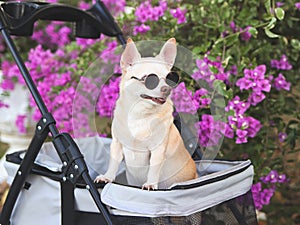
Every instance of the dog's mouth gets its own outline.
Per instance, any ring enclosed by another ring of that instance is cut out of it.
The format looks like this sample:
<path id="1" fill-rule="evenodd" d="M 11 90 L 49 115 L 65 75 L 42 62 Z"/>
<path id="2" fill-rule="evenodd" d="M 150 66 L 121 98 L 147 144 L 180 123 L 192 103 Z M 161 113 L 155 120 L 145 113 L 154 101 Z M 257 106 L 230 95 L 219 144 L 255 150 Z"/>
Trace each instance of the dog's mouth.
<path id="1" fill-rule="evenodd" d="M 141 96 L 140 94 L 141 98 L 149 100 L 151 100 L 156 103 L 161 105 L 165 103 L 166 102 L 166 98 L 160 97 L 152 97 L 145 94 L 141 94 Z"/>

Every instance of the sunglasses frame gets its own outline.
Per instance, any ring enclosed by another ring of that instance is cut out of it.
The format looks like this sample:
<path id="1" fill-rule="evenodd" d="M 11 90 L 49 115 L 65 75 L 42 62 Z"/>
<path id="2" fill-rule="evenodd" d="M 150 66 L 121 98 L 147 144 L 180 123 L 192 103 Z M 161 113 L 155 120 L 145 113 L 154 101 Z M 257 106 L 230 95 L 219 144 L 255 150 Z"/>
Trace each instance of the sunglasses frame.
<path id="1" fill-rule="evenodd" d="M 138 78 L 134 76 L 131 77 L 131 79 L 135 79 L 141 82 L 145 85 L 147 89 L 151 90 L 155 89 L 158 85 L 161 79 L 164 79 L 167 84 L 171 87 L 174 88 L 178 85 L 180 78 L 177 72 L 171 71 L 167 74 L 166 78 L 160 77 L 162 78 L 159 78 L 157 74 L 152 73 L 144 76 L 142 78 Z M 157 78 L 157 80 L 154 85 L 148 84 L 147 86 L 147 78 L 149 82 L 149 77 L 151 77 L 153 76 Z M 172 74 L 177 76 L 177 82 L 174 82 L 174 81 L 170 79 L 166 79 Z M 174 84 L 176 85 L 173 85 Z"/>

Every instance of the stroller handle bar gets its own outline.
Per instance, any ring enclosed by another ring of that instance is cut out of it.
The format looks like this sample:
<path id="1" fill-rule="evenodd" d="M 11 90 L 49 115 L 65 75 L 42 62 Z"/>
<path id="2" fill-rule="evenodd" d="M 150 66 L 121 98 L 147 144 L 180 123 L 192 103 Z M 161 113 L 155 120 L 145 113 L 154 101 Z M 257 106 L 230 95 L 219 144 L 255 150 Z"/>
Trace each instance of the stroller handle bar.
<path id="1" fill-rule="evenodd" d="M 107 36 L 116 37 L 122 45 L 125 45 L 126 43 L 121 30 L 114 20 L 114 19 L 102 1 L 97 0 L 97 2 L 89 9 L 84 11 L 72 6 L 62 4 L 58 4 L 39 2 L 0 2 L 0 7 L 3 24 L 8 30 L 11 35 L 22 36 L 30 36 L 33 34 L 34 24 L 37 20 L 52 20 L 69 22 L 73 22 L 75 26 L 74 33 L 75 37 L 88 38 L 99 38 L 101 33 L 105 34 Z"/>

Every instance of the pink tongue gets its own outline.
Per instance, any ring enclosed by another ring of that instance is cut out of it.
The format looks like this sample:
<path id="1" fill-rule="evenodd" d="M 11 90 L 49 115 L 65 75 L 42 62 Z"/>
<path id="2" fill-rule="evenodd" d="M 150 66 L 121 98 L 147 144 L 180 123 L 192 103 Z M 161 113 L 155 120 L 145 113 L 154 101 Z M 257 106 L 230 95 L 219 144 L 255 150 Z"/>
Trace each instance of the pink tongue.
<path id="1" fill-rule="evenodd" d="M 142 98 L 151 100 L 156 103 L 159 104 L 163 104 L 167 101 L 166 100 L 165 98 L 157 98 L 146 95 L 141 95 Z"/>
<path id="2" fill-rule="evenodd" d="M 151 98 L 151 100 L 159 104 L 163 104 L 167 101 L 163 98 Z"/>

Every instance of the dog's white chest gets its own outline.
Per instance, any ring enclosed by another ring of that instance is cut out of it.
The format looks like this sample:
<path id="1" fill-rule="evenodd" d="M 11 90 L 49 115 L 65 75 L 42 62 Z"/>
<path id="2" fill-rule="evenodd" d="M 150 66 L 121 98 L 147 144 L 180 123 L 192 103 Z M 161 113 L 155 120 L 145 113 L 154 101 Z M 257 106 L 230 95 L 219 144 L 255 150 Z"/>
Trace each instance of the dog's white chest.
<path id="1" fill-rule="evenodd" d="M 134 115 L 128 114 L 127 120 L 121 121 L 117 120 L 113 122 L 113 130 L 114 134 L 123 145 L 130 149 L 133 149 L 137 151 L 147 151 L 155 149 L 159 145 L 165 140 L 166 140 L 169 132 L 170 126 L 171 121 L 163 119 L 158 116 L 152 116 L 144 117 L 143 119 L 139 118 Z"/>

